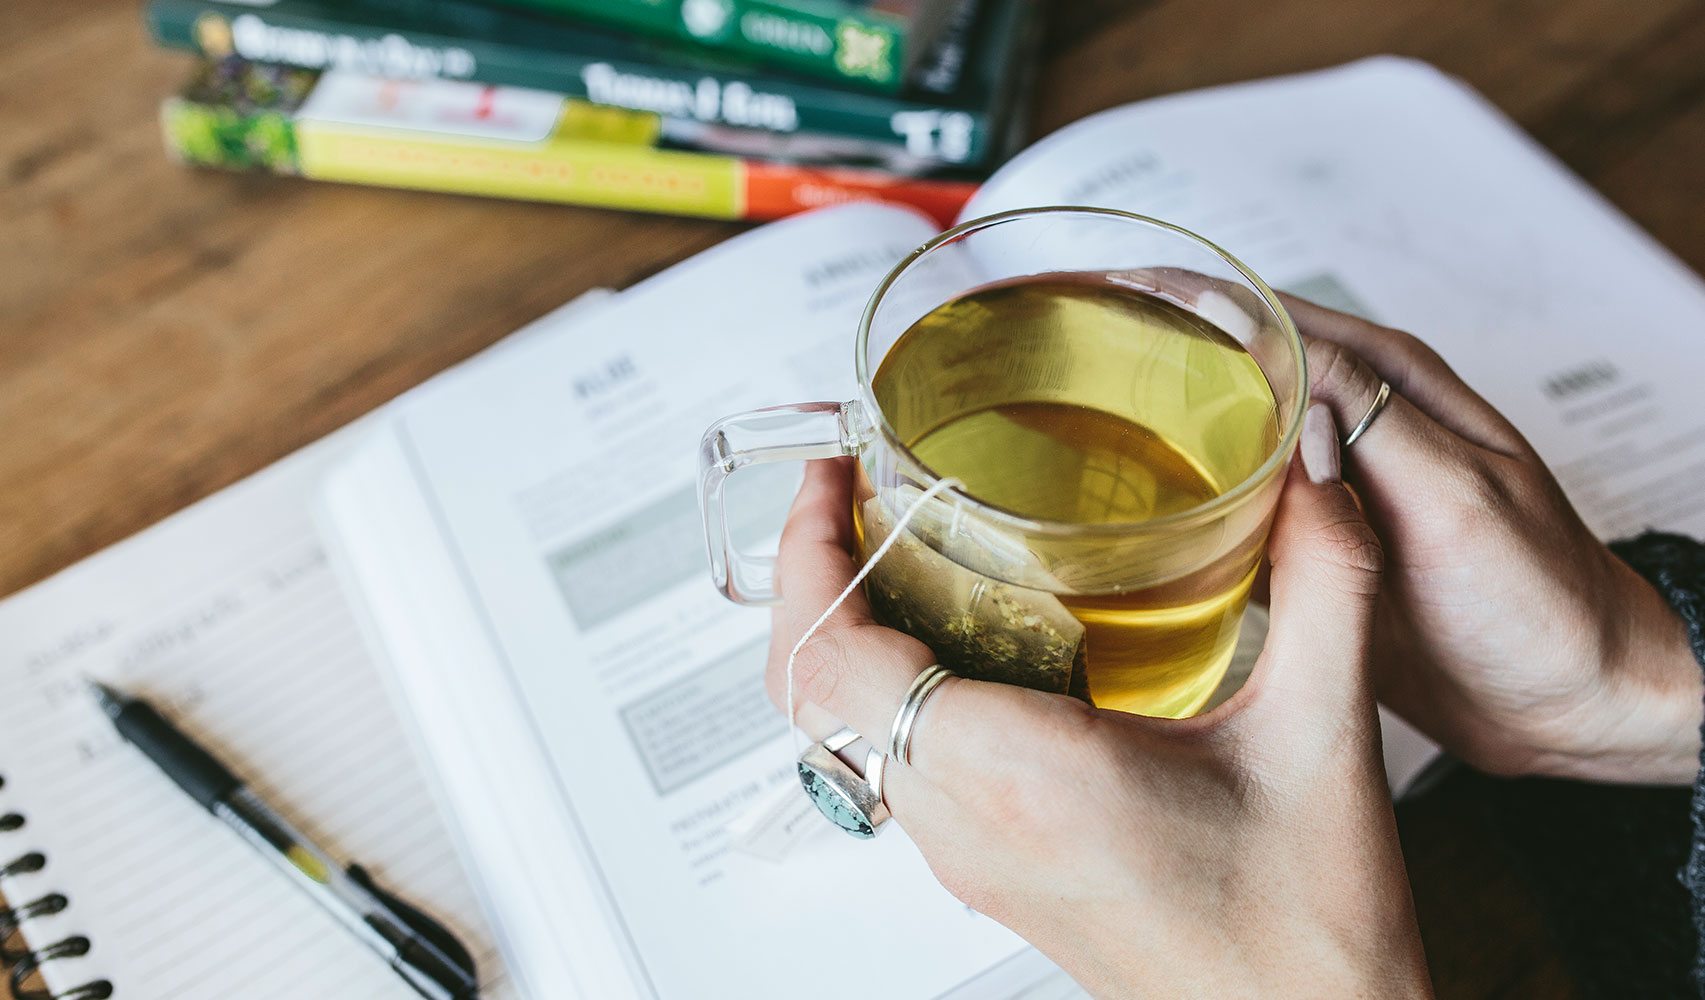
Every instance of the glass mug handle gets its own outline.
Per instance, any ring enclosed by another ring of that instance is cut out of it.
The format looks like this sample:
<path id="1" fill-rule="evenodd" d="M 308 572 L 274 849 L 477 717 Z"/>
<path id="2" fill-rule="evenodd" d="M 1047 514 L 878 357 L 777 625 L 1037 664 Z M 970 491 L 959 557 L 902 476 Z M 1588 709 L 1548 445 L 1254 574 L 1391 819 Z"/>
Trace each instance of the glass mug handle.
<path id="1" fill-rule="evenodd" d="M 700 447 L 700 499 L 713 582 L 733 602 L 749 605 L 768 605 L 780 602 L 774 579 L 774 557 L 741 552 L 734 542 L 725 506 L 725 488 L 728 478 L 740 469 L 759 464 L 840 457 L 858 454 L 860 441 L 855 425 L 858 403 L 817 402 L 765 408 L 725 417 L 707 429 Z"/>

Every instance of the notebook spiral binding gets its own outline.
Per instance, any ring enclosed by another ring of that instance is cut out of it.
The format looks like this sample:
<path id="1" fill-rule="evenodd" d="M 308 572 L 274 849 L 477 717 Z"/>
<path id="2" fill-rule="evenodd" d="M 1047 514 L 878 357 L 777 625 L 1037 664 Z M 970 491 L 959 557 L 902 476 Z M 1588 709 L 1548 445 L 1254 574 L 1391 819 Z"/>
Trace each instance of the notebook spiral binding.
<path id="1" fill-rule="evenodd" d="M 69 907 L 69 899 L 60 892 L 50 892 L 32 901 L 0 908 L 0 965 L 9 966 L 8 985 L 13 1000 L 105 1000 L 114 994 L 113 984 L 107 979 L 94 980 L 57 993 L 41 989 L 26 988 L 24 984 L 33 972 L 51 961 L 79 957 L 89 952 L 92 943 L 86 936 L 76 935 L 34 949 L 13 947 L 12 941 L 23 924 L 32 919 L 61 912 Z M 30 851 L 0 863 L 0 883 L 16 875 L 38 873 L 47 866 L 47 857 L 41 851 Z M 27 828 L 27 818 L 15 811 L 0 812 L 0 834 L 12 833 Z M 0 775 L 0 788 L 4 788 L 4 777 Z"/>

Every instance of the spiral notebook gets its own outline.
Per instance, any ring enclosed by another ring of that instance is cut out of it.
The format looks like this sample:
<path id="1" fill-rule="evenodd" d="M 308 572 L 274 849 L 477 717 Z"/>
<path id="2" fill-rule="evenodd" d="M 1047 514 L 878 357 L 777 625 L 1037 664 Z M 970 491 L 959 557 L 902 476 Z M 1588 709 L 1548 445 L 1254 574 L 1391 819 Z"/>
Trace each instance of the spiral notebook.
<path id="1" fill-rule="evenodd" d="M 415 995 L 386 965 L 116 735 L 85 693 L 84 676 L 111 680 L 150 698 L 339 859 L 367 864 L 380 882 L 448 925 L 475 955 L 485 998 L 514 995 L 452 838 L 331 568 L 310 513 L 322 474 L 346 452 L 353 426 L 77 565 L 0 603 L 0 891 L 11 908 L 0 911 L 6 956 L 14 991 L 38 968 L 48 993 L 63 1000 L 334 997 L 407 998 Z M 596 293 L 559 310 L 504 342 L 556 329 L 608 293 Z"/>

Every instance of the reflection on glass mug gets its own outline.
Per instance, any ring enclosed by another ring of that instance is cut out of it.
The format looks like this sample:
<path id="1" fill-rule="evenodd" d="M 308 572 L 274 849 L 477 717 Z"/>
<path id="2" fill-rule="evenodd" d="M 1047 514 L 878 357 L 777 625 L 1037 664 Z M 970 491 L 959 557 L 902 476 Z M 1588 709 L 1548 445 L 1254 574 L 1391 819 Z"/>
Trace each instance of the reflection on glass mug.
<path id="1" fill-rule="evenodd" d="M 1303 348 L 1295 327 L 1270 289 L 1241 263 L 1200 237 L 1157 220 L 1101 209 L 1047 208 L 1004 213 L 960 225 L 913 252 L 882 281 L 865 312 L 856 337 L 857 400 L 774 407 L 725 418 L 707 431 L 701 454 L 702 499 L 714 582 L 735 602 L 774 603 L 773 560 L 737 551 L 731 540 L 723 502 L 727 477 L 754 463 L 851 455 L 859 459 L 853 516 L 861 558 L 868 558 L 909 508 L 943 477 L 964 483 L 924 499 L 902 536 L 870 574 L 865 587 L 876 618 L 927 643 L 942 664 L 964 675 L 1086 697 L 1099 706 L 1154 716 L 1185 717 L 1202 709 L 1227 669 L 1307 398 Z"/>

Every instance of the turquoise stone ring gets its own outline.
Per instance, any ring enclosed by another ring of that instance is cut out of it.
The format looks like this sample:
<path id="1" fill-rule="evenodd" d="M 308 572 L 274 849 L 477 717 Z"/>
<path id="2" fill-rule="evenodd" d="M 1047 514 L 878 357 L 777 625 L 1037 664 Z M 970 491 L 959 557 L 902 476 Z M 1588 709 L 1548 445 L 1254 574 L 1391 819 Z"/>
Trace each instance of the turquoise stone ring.
<path id="1" fill-rule="evenodd" d="M 866 753 L 864 774 L 860 774 L 838 754 L 862 738 L 850 728 L 844 728 L 822 741 L 814 744 L 801 754 L 798 763 L 798 773 L 805 792 L 820 812 L 842 830 L 859 839 L 871 839 L 891 816 L 882 796 L 882 777 L 886 758 L 880 750 L 870 747 Z"/>

